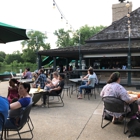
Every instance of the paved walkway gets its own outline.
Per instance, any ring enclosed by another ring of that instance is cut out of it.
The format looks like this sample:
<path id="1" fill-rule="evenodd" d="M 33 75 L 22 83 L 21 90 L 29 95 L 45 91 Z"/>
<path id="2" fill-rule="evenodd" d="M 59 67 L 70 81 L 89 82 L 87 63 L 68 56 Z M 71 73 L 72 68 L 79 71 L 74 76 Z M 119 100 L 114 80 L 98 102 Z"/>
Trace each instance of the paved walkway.
<path id="1" fill-rule="evenodd" d="M 96 92 L 97 97 L 95 100 L 94 96 L 92 96 L 89 101 L 87 96 L 83 99 L 78 100 L 75 92 L 71 97 L 71 98 L 65 93 L 64 97 L 63 99 L 65 104 L 64 107 L 52 108 L 43 108 L 39 105 L 41 105 L 41 101 L 38 102 L 37 105 L 32 108 L 31 115 L 30 115 L 35 127 L 34 131 L 33 129 L 34 136 L 33 140 L 86 140 L 105 140 L 103 139 L 109 140 L 107 139 L 116 140 L 126 140 L 129 138 L 126 137 L 130 134 L 123 134 L 123 125 L 117 125 L 111 124 L 102 130 L 100 126 L 101 124 L 102 105 L 101 98 L 97 92 L 96 90 Z M 0 95 L 7 97 L 7 92 L 8 82 L 1 82 L 0 85 Z M 133 137 L 129 139 L 137 140 L 140 139 L 137 137 Z M 130 90 L 136 90 L 136 89 L 132 87 L 126 89 Z M 29 134 L 24 134 L 23 137 L 28 135 Z"/>

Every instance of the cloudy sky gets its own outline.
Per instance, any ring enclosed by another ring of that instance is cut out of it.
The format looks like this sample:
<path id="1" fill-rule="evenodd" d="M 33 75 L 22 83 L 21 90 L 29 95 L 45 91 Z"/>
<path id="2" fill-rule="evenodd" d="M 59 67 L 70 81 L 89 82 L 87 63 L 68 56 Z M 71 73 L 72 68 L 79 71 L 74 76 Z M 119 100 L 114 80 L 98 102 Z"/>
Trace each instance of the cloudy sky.
<path id="1" fill-rule="evenodd" d="M 68 29 L 68 27 L 66 27 L 66 20 L 61 21 L 61 16 L 57 8 L 53 9 L 53 0 L 0 0 L 1 4 L 0 13 L 0 22 L 6 23 L 15 26 L 29 30 L 38 30 L 42 32 L 47 32 L 48 39 L 47 42 L 51 44 L 52 48 L 55 48 L 56 37 L 54 37 L 53 32 L 58 29 L 63 28 Z M 112 20 L 112 4 L 116 4 L 119 3 L 119 0 L 55 0 L 59 8 L 65 17 L 68 21 L 68 22 L 75 30 L 78 29 L 86 24 L 90 26 L 97 26 L 102 25 L 107 26 L 111 24 Z M 19 40 L 15 42 L 4 44 L 0 44 L 0 51 L 4 51 L 6 53 L 12 53 L 12 52 L 17 50 L 21 51 L 21 45 Z M 131 0 L 131 1 L 133 5 L 132 11 L 140 7 L 140 3 L 139 0 Z"/>

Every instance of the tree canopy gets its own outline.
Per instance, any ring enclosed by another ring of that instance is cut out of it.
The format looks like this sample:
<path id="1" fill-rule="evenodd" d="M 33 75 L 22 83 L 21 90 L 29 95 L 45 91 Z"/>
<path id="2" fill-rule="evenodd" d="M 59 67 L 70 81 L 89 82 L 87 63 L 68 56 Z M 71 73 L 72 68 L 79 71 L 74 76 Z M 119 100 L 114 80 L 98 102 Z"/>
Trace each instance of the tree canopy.
<path id="1" fill-rule="evenodd" d="M 59 29 L 57 32 L 55 29 L 54 35 L 56 35 L 58 39 L 57 39 L 56 43 L 57 47 L 61 48 L 71 46 L 76 46 L 80 44 L 85 44 L 85 40 L 89 39 L 91 37 L 99 32 L 105 28 L 105 27 L 101 25 L 102 26 L 93 27 L 95 26 L 91 27 L 87 26 L 89 25 L 84 25 L 86 26 L 82 26 L 79 30 L 77 30 L 74 32 L 70 30 L 64 31 L 64 29 Z M 71 38 L 70 34 L 74 35 Z"/>

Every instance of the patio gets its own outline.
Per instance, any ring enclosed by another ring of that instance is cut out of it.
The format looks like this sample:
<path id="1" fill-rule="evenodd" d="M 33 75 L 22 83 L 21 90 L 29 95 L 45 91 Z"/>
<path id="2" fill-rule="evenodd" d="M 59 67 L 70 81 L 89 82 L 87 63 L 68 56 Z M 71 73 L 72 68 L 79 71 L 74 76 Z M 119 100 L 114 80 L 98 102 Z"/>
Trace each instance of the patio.
<path id="1" fill-rule="evenodd" d="M 96 93 L 97 97 L 95 100 L 94 96 L 92 96 L 89 101 L 87 96 L 83 99 L 78 101 L 76 93 L 72 94 L 71 98 L 65 93 L 63 100 L 65 104 L 64 107 L 44 108 L 41 107 L 41 101 L 38 102 L 36 106 L 33 107 L 30 116 L 33 122 L 35 128 L 34 128 L 33 132 L 34 136 L 33 140 L 43 140 L 47 139 L 52 140 L 96 140 L 111 139 L 116 140 L 120 139 L 123 140 L 127 140 L 128 138 L 126 137 L 130 134 L 123 134 L 123 125 L 117 125 L 111 124 L 102 130 L 101 125 L 102 103 L 101 98 L 99 95 L 96 90 Z M 8 83 L 7 81 L 5 82 L 1 82 L 0 85 L 0 95 L 3 96 L 7 97 L 7 91 Z M 135 91 L 136 90 L 134 87 L 130 87 L 126 89 Z M 131 139 L 137 140 L 140 138 L 138 137 L 132 137 Z M 23 136 L 27 135 L 29 134 L 23 134 Z"/>

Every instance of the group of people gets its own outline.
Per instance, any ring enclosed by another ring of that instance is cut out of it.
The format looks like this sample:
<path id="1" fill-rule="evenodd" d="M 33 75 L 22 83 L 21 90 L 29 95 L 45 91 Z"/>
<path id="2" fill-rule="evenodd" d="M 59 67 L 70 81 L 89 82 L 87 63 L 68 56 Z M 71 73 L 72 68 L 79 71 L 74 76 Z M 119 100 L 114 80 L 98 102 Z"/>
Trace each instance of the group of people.
<path id="1" fill-rule="evenodd" d="M 47 95 L 51 94 L 52 95 L 56 95 L 62 92 L 62 90 L 64 86 L 64 76 L 65 78 L 64 74 L 56 72 L 53 72 L 53 76 L 52 80 L 46 77 L 46 75 L 44 73 L 43 69 L 41 69 L 38 71 L 38 75 L 36 79 L 33 84 L 33 87 L 36 88 L 39 86 L 41 87 L 39 88 L 46 90 L 46 91 L 43 95 L 43 102 L 42 106 L 43 108 L 46 104 L 46 99 Z"/>
<path id="2" fill-rule="evenodd" d="M 20 115 L 21 109 L 25 109 L 28 105 L 32 103 L 32 99 L 30 95 L 29 94 L 30 88 L 31 88 L 29 83 L 19 83 L 17 79 L 12 78 L 9 80 L 9 84 L 7 98 L 0 96 L 0 108 L 1 106 L 0 112 L 2 112 L 5 118 L 5 127 L 11 127 L 15 125 L 18 126 L 20 122 Z M 38 75 L 33 85 L 33 87 L 38 87 L 39 83 L 41 88 L 46 90 L 46 91 L 43 95 L 43 106 L 46 105 L 46 96 L 50 94 L 55 95 L 61 93 L 64 86 L 64 74 L 58 74 L 57 72 L 53 72 L 53 79 L 51 80 L 47 78 L 42 69 L 41 68 L 38 72 Z"/>
<path id="3" fill-rule="evenodd" d="M 29 94 L 30 88 L 30 84 L 28 83 L 19 83 L 16 79 L 12 78 L 11 78 L 9 82 L 8 93 L 7 98 L 5 97 L 0 96 L 0 112 L 4 115 L 5 121 L 5 127 L 8 128 L 6 127 L 11 127 L 18 126 L 20 122 L 20 120 L 21 110 L 26 108 L 28 105 L 32 103 L 32 99 Z"/>
<path id="4" fill-rule="evenodd" d="M 3 114 L 6 119 L 4 120 L 6 120 L 5 126 L 9 126 L 18 125 L 20 121 L 19 116 L 16 115 L 19 109 L 22 109 L 28 106 L 28 105 L 32 103 L 32 99 L 29 94 L 30 88 L 31 88 L 29 83 L 19 83 L 16 79 L 12 78 L 11 78 L 9 82 L 8 93 L 7 98 L 1 97 L 0 95 L 0 110 Z M 46 90 L 46 91 L 43 95 L 43 106 L 47 105 L 46 104 L 46 99 L 47 95 L 55 95 L 61 93 L 64 86 L 64 74 L 58 74 L 57 72 L 53 72 L 53 78 L 52 80 L 48 79 L 41 68 L 38 72 L 38 75 L 33 85 L 33 87 L 38 87 L 39 84 L 41 88 Z M 139 97 L 134 97 L 129 95 L 126 90 L 121 84 L 120 86 L 120 73 L 118 72 L 113 72 L 110 76 L 106 84 L 101 91 L 100 96 L 103 97 L 109 96 L 113 96 L 122 100 L 130 104 L 139 99 L 137 98 Z M 97 76 L 92 67 L 91 66 L 88 70 L 88 74 L 84 77 L 81 79 L 83 80 L 80 87 L 79 85 L 79 93 L 78 99 L 82 99 L 82 91 L 83 89 L 88 90 L 92 89 L 97 83 L 98 85 L 98 80 Z M 113 112 L 107 111 L 108 115 L 113 116 L 113 120 L 112 121 L 114 124 L 123 119 L 123 114 L 119 113 L 115 113 Z M 130 112 L 132 108 L 129 107 L 128 112 Z M 11 118 L 9 119 L 6 118 Z"/>

